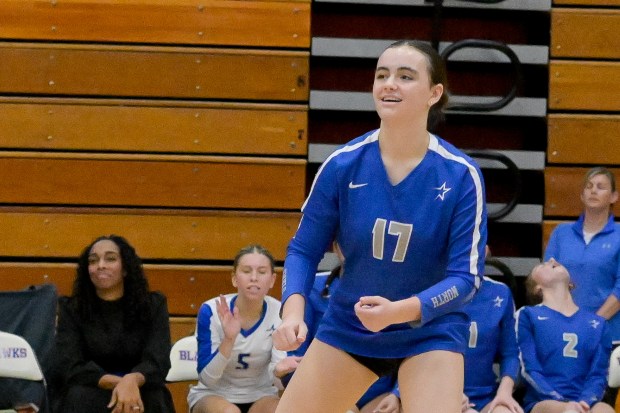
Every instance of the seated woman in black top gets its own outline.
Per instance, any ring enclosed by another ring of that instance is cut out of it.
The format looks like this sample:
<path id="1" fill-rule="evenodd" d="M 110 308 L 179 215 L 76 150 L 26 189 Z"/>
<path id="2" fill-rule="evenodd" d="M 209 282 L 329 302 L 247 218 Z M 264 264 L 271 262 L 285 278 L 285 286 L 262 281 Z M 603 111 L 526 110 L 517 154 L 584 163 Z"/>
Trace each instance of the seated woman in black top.
<path id="1" fill-rule="evenodd" d="M 165 378 L 169 369 L 170 335 L 168 312 L 166 299 L 161 293 L 149 292 L 141 261 L 134 249 L 123 237 L 111 235 L 95 239 L 80 255 L 72 296 L 60 298 L 59 307 L 59 317 L 56 344 L 58 371 L 62 385 L 60 411 L 64 413 L 82 413 L 87 411 L 93 413 L 164 413 L 175 412 L 171 396 L 165 385 Z"/>

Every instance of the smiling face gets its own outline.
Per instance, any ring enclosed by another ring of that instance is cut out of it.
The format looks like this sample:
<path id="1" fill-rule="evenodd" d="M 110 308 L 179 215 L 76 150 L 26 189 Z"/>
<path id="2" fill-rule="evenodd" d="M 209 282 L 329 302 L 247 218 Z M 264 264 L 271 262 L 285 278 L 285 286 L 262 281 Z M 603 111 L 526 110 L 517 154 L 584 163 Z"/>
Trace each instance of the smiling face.
<path id="1" fill-rule="evenodd" d="M 586 209 L 594 211 L 609 211 L 611 205 L 617 201 L 618 197 L 618 192 L 613 189 L 610 179 L 604 174 L 596 174 L 587 179 L 587 180 L 581 194 L 581 199 Z"/>
<path id="2" fill-rule="evenodd" d="M 237 287 L 239 295 L 251 300 L 257 299 L 262 300 L 267 294 L 269 290 L 275 284 L 276 275 L 273 269 L 270 259 L 266 256 L 257 252 L 253 252 L 242 255 L 239 259 L 233 274 L 232 279 L 233 286 Z"/>
<path id="3" fill-rule="evenodd" d="M 387 120 L 397 117 L 410 119 L 414 117 L 426 121 L 430 107 L 438 101 L 443 93 L 443 84 L 433 85 L 430 78 L 428 59 L 424 54 L 415 48 L 408 46 L 390 47 L 384 51 L 378 60 L 373 87 L 373 96 L 377 112 L 382 120 Z"/>
<path id="4" fill-rule="evenodd" d="M 105 300 L 113 300 L 121 298 L 124 292 L 124 270 L 119 247 L 113 241 L 104 239 L 97 242 L 92 246 L 88 256 L 88 270 L 91 281 L 95 287 L 96 292 L 99 297 Z"/>

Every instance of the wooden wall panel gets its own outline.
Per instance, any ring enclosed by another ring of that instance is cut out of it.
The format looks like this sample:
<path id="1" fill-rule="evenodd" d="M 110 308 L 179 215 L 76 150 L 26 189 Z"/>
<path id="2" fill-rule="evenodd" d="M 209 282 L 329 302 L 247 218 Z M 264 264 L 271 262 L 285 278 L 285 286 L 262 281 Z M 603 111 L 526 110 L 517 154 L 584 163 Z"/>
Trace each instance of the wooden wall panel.
<path id="1" fill-rule="evenodd" d="M 620 62 L 590 61 L 555 61 L 550 62 L 549 108 L 556 110 L 615 111 L 620 110 L 620 82 L 616 81 L 620 76 Z"/>
<path id="2" fill-rule="evenodd" d="M 297 226 L 305 193 L 310 29 L 310 0 L 166 0 L 0 0 L 0 111 L 3 115 L 0 144 L 0 228 L 18 232 L 15 243 L 0 246 L 0 262 L 16 259 L 33 263 L 72 257 L 95 236 L 119 232 L 135 244 L 146 245 L 145 259 L 175 264 L 202 265 L 230 262 L 239 248 L 252 242 L 262 242 L 283 261 L 284 251 Z"/>
<path id="3" fill-rule="evenodd" d="M 620 152 L 616 149 L 620 147 L 620 115 L 556 114 L 550 114 L 548 118 L 548 138 L 547 159 L 548 163 L 566 163 L 581 164 L 620 165 Z"/>
<path id="4" fill-rule="evenodd" d="M 196 384 L 195 382 L 177 382 L 173 383 L 167 383 L 166 385 L 170 391 L 172 396 L 176 412 L 183 413 L 189 411 L 189 407 L 187 401 L 187 396 L 190 387 Z"/>
<path id="5" fill-rule="evenodd" d="M 196 317 L 170 317 L 170 321 L 171 337 L 173 343 L 184 337 L 194 334 L 196 325 Z"/>
<path id="6" fill-rule="evenodd" d="M 0 147 L 16 149 L 91 151 L 162 152 L 307 156 L 307 105 L 229 103 L 217 102 L 198 102 L 126 100 L 37 98 L 0 98 L 0 112 L 2 116 L 2 127 L 0 131 Z"/>
<path id="7" fill-rule="evenodd" d="M 196 323 L 196 317 L 170 317 L 171 342 L 174 343 L 184 337 L 194 334 Z M 167 383 L 167 386 L 171 392 L 176 412 L 180 413 L 189 412 L 189 407 L 187 401 L 187 395 L 190 387 L 197 383 L 189 381 L 191 382 L 183 382 Z"/>
<path id="8" fill-rule="evenodd" d="M 581 213 L 582 209 L 580 198 L 583 177 L 588 168 L 570 167 L 547 167 L 545 170 L 545 194 L 546 192 L 544 211 L 545 216 L 565 216 L 576 217 Z"/>
<path id="9" fill-rule="evenodd" d="M 299 101 L 307 101 L 309 96 L 308 85 L 308 52 L 260 50 L 195 48 L 47 44 L 25 43 L 0 43 L 0 93 L 18 94 L 147 97 L 168 97 L 198 99 L 217 99 Z"/>
<path id="10" fill-rule="evenodd" d="M 203 302 L 222 293 L 234 293 L 237 289 L 232 286 L 231 280 L 232 266 L 144 264 L 144 269 L 151 289 L 163 292 L 167 296 L 169 313 L 175 316 L 181 315 L 195 317 L 200 307 Z M 20 290 L 32 285 L 50 283 L 55 285 L 59 295 L 70 295 L 77 265 L 73 263 L 48 263 L 0 262 L 0 290 Z M 281 298 L 281 268 L 277 268 L 278 279 L 269 294 L 277 299 Z M 76 260 L 81 251 L 77 251 L 74 256 Z"/>
<path id="11" fill-rule="evenodd" d="M 546 248 L 549 239 L 551 235 L 551 234 L 557 225 L 564 222 L 569 222 L 571 221 L 555 220 L 545 220 L 543 224 L 543 243 L 542 245 L 543 249 L 541 252 L 541 256 L 544 255 L 544 251 Z"/>
<path id="12" fill-rule="evenodd" d="M 1 0 L 0 5 L 0 38 L 58 41 L 151 43 L 163 44 L 232 45 L 271 47 L 308 48 L 310 44 L 310 0 L 279 1 L 175 0 L 143 0 L 121 1 L 89 0 Z"/>
<path id="13" fill-rule="evenodd" d="M 75 264 L 69 263 L 43 263 L 39 262 L 35 263 L 13 262 L 0 262 L 0 290 L 8 291 L 24 289 L 32 285 L 46 284 L 47 283 L 55 285 L 59 295 L 69 295 L 72 290 L 72 285 L 75 274 Z M 81 251 L 75 251 L 76 258 Z"/>
<path id="14" fill-rule="evenodd" d="M 551 11 L 551 43 L 550 52 L 552 57 L 584 58 L 599 59 L 620 59 L 620 10 L 616 9 L 589 9 L 557 8 Z"/>
<path id="15" fill-rule="evenodd" d="M 145 267 L 151 289 L 162 291 L 167 295 L 170 314 L 196 316 L 201 304 L 205 301 L 221 294 L 236 293 L 237 289 L 232 284 L 231 280 L 232 266 L 204 266 L 194 265 L 190 266 L 170 265 L 166 266 L 158 265 L 150 265 Z M 278 268 L 276 282 L 268 294 L 276 298 L 281 298 L 281 268 Z"/>
<path id="16" fill-rule="evenodd" d="M 300 217 L 300 213 L 268 212 L 247 212 L 168 210 L 61 208 L 12 208 L 2 207 L 0 211 L 0 232 L 11 235 L 10 242 L 0 243 L 0 257 L 18 257 L 25 256 L 41 260 L 46 257 L 72 258 L 77 256 L 86 245 L 99 235 L 113 233 L 125 236 L 136 248 L 138 253 L 143 259 L 184 260 L 232 260 L 239 249 L 251 243 L 260 243 L 272 252 L 277 260 L 283 260 L 288 243 L 297 228 Z"/>
<path id="17" fill-rule="evenodd" d="M 10 152 L 0 152 L 0 204 L 39 204 L 166 207 L 188 207 L 246 209 L 278 209 L 299 210 L 305 196 L 305 161 L 296 159 L 195 156 L 98 155 L 93 154 Z"/>
<path id="18" fill-rule="evenodd" d="M 620 0 L 553 0 L 553 6 L 570 6 L 574 5 L 585 6 L 620 6 Z"/>

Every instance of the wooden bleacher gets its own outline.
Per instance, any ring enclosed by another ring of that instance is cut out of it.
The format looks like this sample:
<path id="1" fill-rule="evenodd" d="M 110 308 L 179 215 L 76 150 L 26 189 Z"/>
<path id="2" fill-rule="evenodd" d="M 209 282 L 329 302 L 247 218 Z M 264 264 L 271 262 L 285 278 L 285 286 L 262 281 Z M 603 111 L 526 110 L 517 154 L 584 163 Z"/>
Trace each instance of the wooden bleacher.
<path id="1" fill-rule="evenodd" d="M 0 180 L 0 203 L 8 204 L 105 205 L 121 206 L 226 208 L 231 209 L 275 209 L 294 210 L 303 203 L 305 179 L 305 161 L 297 159 L 184 155 L 102 154 L 60 152 L 34 152 L 0 151 L 0 167 L 4 172 L 4 179 Z M 102 181 L 105 177 L 106 190 L 102 190 Z"/>
<path id="2" fill-rule="evenodd" d="M 303 51 L 258 50 L 250 49 L 225 49 L 186 47 L 28 43 L 0 42 L 0 89 L 1 93 L 28 95 L 108 96 L 201 99 L 261 100 L 303 102 L 308 100 L 308 53 Z"/>
<path id="3" fill-rule="evenodd" d="M 217 294 L 233 290 L 230 280 L 232 258 L 240 248 L 251 243 L 263 243 L 281 263 L 287 245 L 297 226 L 306 186 L 310 29 L 310 1 L 253 0 L 206 2 L 187 0 L 51 0 L 0 0 L 0 108 L 3 126 L 0 132 L 0 231 L 9 235 L 0 245 L 0 289 L 15 289 L 46 282 L 55 283 L 62 295 L 70 292 L 78 253 L 97 235 L 115 233 L 126 236 L 143 259 L 152 289 L 161 290 L 168 297 L 173 341 L 193 332 L 199 303 Z M 177 412 L 187 411 L 185 384 L 172 385 Z M 279 284 L 271 293 L 280 297 Z"/>
<path id="4" fill-rule="evenodd" d="M 549 100 L 547 166 L 545 170 L 545 199 L 543 231 L 543 249 L 554 227 L 562 222 L 573 221 L 582 211 L 580 196 L 584 175 L 589 168 L 601 165 L 610 167 L 620 179 L 620 155 L 617 150 L 618 144 L 618 128 L 620 120 L 620 84 L 617 80 L 620 73 L 620 39 L 617 35 L 620 25 L 620 0 L 554 0 L 552 11 L 549 77 Z"/>
<path id="5" fill-rule="evenodd" d="M 609 112 L 617 110 L 620 106 L 620 83 L 613 80 L 620 78 L 620 61 L 589 61 L 567 60 L 551 60 L 549 67 L 550 78 L 549 95 L 549 106 L 551 110 L 578 111 L 598 111 Z"/>
<path id="6" fill-rule="evenodd" d="M 2 115 L 2 148 L 18 150 L 52 150 L 105 152 L 109 151 L 137 153 L 232 154 L 305 157 L 307 153 L 307 104 L 286 104 L 167 100 L 79 98 L 0 97 L 0 111 Z"/>
<path id="7" fill-rule="evenodd" d="M 171 334 L 175 340 L 193 332 L 195 323 L 195 317 L 202 303 L 207 299 L 222 293 L 231 293 L 236 291 L 231 282 L 232 266 L 217 265 L 145 264 L 144 268 L 149 281 L 150 289 L 165 292 L 168 300 L 168 306 L 173 322 L 177 324 Z M 18 290 L 34 285 L 49 283 L 56 285 L 59 295 L 70 295 L 75 276 L 76 264 L 68 263 L 46 263 L 0 262 L 0 282 L 6 290 Z M 278 281 L 269 294 L 275 297 L 281 297 L 281 286 Z M 186 326 L 191 324 L 191 332 L 184 327 L 179 329 L 179 324 Z M 281 268 L 277 268 L 279 282 L 281 277 Z"/>
<path id="8" fill-rule="evenodd" d="M 620 9 L 568 8 L 554 8 L 551 15 L 552 19 L 551 47 L 554 57 L 559 58 L 620 59 L 620 37 L 618 33 L 620 29 Z"/>
<path id="9" fill-rule="evenodd" d="M 45 258 L 71 258 L 75 260 L 84 246 L 90 242 L 95 234 L 115 233 L 124 235 L 135 244 L 139 254 L 146 262 L 155 260 L 186 261 L 231 260 L 241 247 L 259 240 L 272 251 L 277 260 L 283 260 L 286 247 L 298 224 L 299 212 L 274 212 L 147 209 L 20 207 L 2 207 L 0 211 L 0 227 L 4 233 L 11 234 L 10 241 L 0 244 L 0 257 L 28 257 L 44 262 Z"/>
<path id="10" fill-rule="evenodd" d="M 1 0 L 0 5 L 0 38 L 12 39 L 89 42 L 94 43 L 139 43 L 244 46 L 266 48 L 309 48 L 310 2 L 306 0 L 278 1 L 247 0 L 239 1 L 223 0 L 215 2 L 199 2 L 192 0 L 144 0 L 122 1 L 84 0 L 39 1 L 33 0 Z"/>
<path id="11" fill-rule="evenodd" d="M 549 72 L 550 74 L 549 105 L 551 109 L 564 110 L 599 111 L 617 111 L 620 106 L 618 95 L 620 83 L 615 81 L 620 73 L 620 39 L 617 34 L 620 29 L 620 8 L 603 8 L 603 6 L 620 6 L 618 0 L 555 0 L 556 6 L 598 6 L 589 8 L 556 7 L 552 9 L 552 26 L 550 51 L 553 59 L 550 64 Z"/>
<path id="12" fill-rule="evenodd" d="M 620 128 L 620 115 L 582 114 L 550 114 L 548 118 L 548 136 L 547 159 L 550 164 L 590 164 L 594 165 L 605 164 L 620 165 L 620 151 L 614 150 L 620 146 L 620 136 L 618 132 Z"/>
<path id="13" fill-rule="evenodd" d="M 620 6 L 620 0 L 553 0 L 554 6 L 598 6 Z"/>
<path id="14" fill-rule="evenodd" d="M 543 224 L 543 245 L 546 245 L 550 237 L 553 230 L 560 224 L 566 222 L 565 220 L 556 220 L 546 219 Z"/>

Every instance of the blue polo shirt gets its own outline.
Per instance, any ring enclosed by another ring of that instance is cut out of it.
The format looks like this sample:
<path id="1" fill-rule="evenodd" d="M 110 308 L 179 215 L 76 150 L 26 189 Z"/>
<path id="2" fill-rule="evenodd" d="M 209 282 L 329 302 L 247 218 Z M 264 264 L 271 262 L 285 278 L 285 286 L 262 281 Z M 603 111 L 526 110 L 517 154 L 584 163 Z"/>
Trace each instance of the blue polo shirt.
<path id="1" fill-rule="evenodd" d="M 572 292 L 574 300 L 579 307 L 595 313 L 611 294 L 620 300 L 620 224 L 614 222 L 614 216 L 610 214 L 609 220 L 603 229 L 593 237 L 590 243 L 586 245 L 583 234 L 583 215 L 574 223 L 560 224 L 553 232 L 548 243 L 544 256 L 545 261 L 553 257 L 567 268 L 576 287 Z M 608 321 L 611 340 L 620 342 L 620 311 Z"/>

